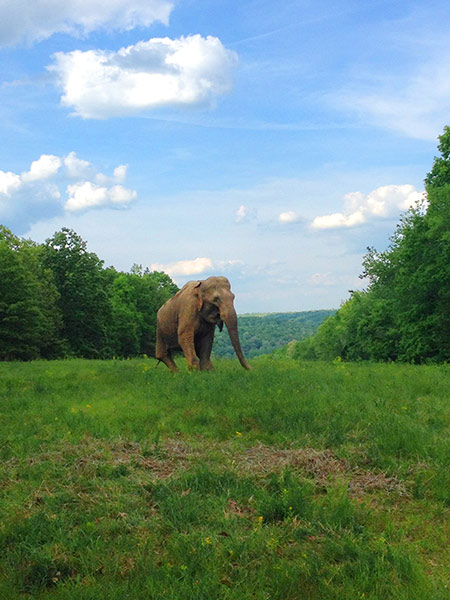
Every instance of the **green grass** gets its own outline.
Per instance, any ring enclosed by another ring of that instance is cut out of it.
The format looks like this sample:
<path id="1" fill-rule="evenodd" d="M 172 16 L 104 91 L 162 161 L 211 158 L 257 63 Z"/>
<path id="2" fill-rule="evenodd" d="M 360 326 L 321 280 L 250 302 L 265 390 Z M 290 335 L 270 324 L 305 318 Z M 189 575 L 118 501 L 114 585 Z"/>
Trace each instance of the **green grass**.
<path id="1" fill-rule="evenodd" d="M 77 600 L 312 599 L 444 600 L 449 597 L 450 553 L 446 527 L 450 503 L 449 366 L 419 366 L 384 364 L 304 363 L 255 358 L 252 372 L 243 371 L 235 360 L 217 360 L 215 373 L 171 373 L 151 360 L 113 361 L 66 361 L 0 364 L 0 593 L 9 600 L 28 598 Z"/>

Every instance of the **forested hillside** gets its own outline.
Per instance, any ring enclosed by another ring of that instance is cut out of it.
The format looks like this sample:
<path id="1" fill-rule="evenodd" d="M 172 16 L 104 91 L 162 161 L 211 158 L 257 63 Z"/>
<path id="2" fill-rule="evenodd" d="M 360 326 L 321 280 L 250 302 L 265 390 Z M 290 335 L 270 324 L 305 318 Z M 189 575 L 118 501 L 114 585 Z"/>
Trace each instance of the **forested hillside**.
<path id="1" fill-rule="evenodd" d="M 425 178 L 426 194 L 422 203 L 410 209 L 402 218 L 387 250 L 381 253 L 370 247 L 363 261 L 363 276 L 368 278 L 370 283 L 366 291 L 354 293 L 335 315 L 327 319 L 319 328 L 315 336 L 285 350 L 284 354 L 300 358 L 333 359 L 337 357 L 347 360 L 370 360 L 399 361 L 419 363 L 431 361 L 438 362 L 450 361 L 450 128 L 446 126 L 438 147 L 442 156 L 435 158 L 431 172 Z"/>
<path id="2" fill-rule="evenodd" d="M 319 310 L 289 313 L 247 314 L 238 316 L 239 334 L 243 351 L 248 358 L 264 354 L 268 354 L 294 340 L 300 341 L 314 334 L 323 320 L 333 314 L 335 310 Z M 216 329 L 213 351 L 216 356 L 225 357 L 231 357 L 235 355 L 225 327 L 221 333 Z"/>
<path id="3" fill-rule="evenodd" d="M 79 357 L 90 358 L 127 357 L 154 353 L 156 334 L 156 311 L 178 288 L 166 273 L 145 271 L 135 264 L 130 273 L 117 272 L 113 267 L 105 268 L 102 261 L 93 253 L 88 252 L 86 243 L 74 231 L 64 228 L 41 245 L 17 237 L 0 225 L 0 360 L 28 360 L 38 358 Z"/>

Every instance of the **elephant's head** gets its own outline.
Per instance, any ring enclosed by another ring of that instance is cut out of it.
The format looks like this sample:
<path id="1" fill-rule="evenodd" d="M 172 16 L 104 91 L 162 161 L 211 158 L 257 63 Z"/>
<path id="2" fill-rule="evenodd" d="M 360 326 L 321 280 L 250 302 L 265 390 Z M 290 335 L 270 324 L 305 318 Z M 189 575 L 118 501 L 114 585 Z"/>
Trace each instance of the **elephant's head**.
<path id="1" fill-rule="evenodd" d="M 237 315 L 233 303 L 235 296 L 231 290 L 230 283 L 226 277 L 210 277 L 205 280 L 197 283 L 194 289 L 198 299 L 198 307 L 202 318 L 207 322 L 217 324 L 222 331 L 223 323 L 226 324 L 230 339 L 236 354 L 242 366 L 250 371 L 250 367 L 246 361 L 241 348 L 238 333 Z"/>

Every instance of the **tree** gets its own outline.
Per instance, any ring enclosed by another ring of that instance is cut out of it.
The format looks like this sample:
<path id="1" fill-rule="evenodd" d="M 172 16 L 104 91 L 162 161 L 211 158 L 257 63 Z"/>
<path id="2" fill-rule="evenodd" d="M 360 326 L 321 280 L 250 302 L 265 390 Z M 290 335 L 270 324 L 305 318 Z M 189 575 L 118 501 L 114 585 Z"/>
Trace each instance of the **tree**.
<path id="1" fill-rule="evenodd" d="M 450 184 L 450 127 L 446 126 L 444 129 L 444 133 L 439 137 L 440 142 L 438 148 L 441 153 L 441 157 L 435 157 L 432 169 L 427 175 L 425 179 L 426 188 L 428 192 L 430 187 L 441 187 Z"/>
<path id="2" fill-rule="evenodd" d="M 43 268 L 40 259 L 40 247 L 32 242 L 19 239 L 9 230 L 0 225 L 0 360 L 27 360 L 40 357 L 51 358 L 57 357 L 61 350 L 60 340 L 61 316 L 57 306 L 58 294 L 51 273 Z"/>
<path id="3" fill-rule="evenodd" d="M 154 355 L 156 340 L 156 313 L 162 304 L 179 290 L 178 288 L 166 273 L 145 271 L 139 265 L 133 265 L 130 273 L 118 273 L 115 278 L 110 292 L 111 296 L 113 331 L 115 354 L 123 356 L 134 356 L 140 354 Z"/>
<path id="4" fill-rule="evenodd" d="M 112 312 L 112 328 L 114 355 L 128 357 L 140 354 L 141 340 L 141 330 L 143 323 L 142 316 L 138 309 L 138 299 L 140 283 L 140 278 L 136 275 L 124 273 L 118 273 L 113 283 L 110 293 Z"/>
<path id="5" fill-rule="evenodd" d="M 43 251 L 43 264 L 52 271 L 60 297 L 59 305 L 63 318 L 63 336 L 67 343 L 70 354 L 88 358 L 101 358 L 111 355 L 111 347 L 108 329 L 111 318 L 111 309 L 106 288 L 107 279 L 103 271 L 103 262 L 93 253 L 88 252 L 86 242 L 72 230 L 64 228 L 46 241 Z"/>

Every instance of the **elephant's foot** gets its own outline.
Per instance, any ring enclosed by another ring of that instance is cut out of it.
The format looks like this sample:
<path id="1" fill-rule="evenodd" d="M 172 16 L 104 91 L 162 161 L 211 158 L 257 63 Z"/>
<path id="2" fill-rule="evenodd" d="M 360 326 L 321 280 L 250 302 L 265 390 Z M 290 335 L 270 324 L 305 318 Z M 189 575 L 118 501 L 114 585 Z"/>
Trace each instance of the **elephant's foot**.
<path id="1" fill-rule="evenodd" d="M 187 364 L 189 372 L 190 371 L 198 371 L 200 368 L 200 364 L 198 360 L 196 359 L 190 359 L 192 360 L 187 360 Z"/>
<path id="2" fill-rule="evenodd" d="M 214 367 L 211 361 L 205 362 L 200 361 L 200 370 L 203 371 L 214 371 Z"/>
<path id="3" fill-rule="evenodd" d="M 171 357 L 166 356 L 164 357 L 156 357 L 159 361 L 164 363 L 173 373 L 178 373 L 179 371 L 178 367 L 174 361 Z"/>

